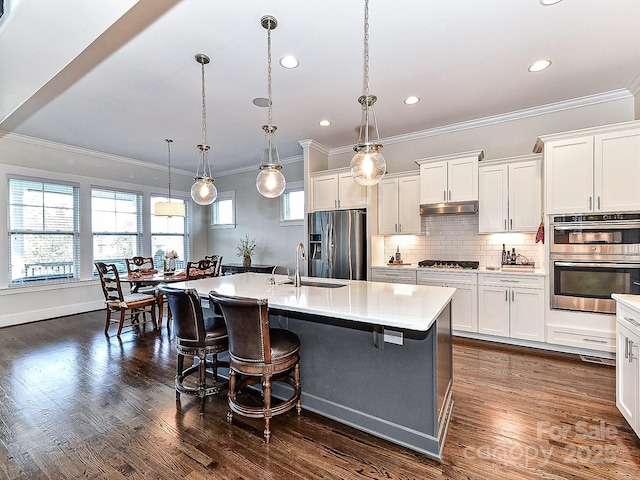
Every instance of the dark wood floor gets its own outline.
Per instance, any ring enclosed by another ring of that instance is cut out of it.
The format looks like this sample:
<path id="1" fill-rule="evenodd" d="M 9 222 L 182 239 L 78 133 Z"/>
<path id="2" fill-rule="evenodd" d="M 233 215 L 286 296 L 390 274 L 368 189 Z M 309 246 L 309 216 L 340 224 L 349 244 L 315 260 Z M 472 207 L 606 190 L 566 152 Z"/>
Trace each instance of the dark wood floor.
<path id="1" fill-rule="evenodd" d="M 185 397 L 177 409 L 173 384 L 175 359 L 173 334 L 167 330 L 123 333 L 122 340 L 102 334 L 103 312 L 96 312 L 0 329 L 0 479 L 146 478 L 171 479 L 481 479 L 637 479 L 640 475 L 640 442 L 615 407 L 615 371 L 612 367 L 585 363 L 574 357 L 458 339 L 454 347 L 454 413 L 441 463 L 306 411 L 299 417 L 293 411 L 272 420 L 272 444 L 263 445 L 259 423 L 241 422 L 231 426 L 225 422 L 226 404 L 224 396 L 207 399 L 205 416 L 200 418 L 196 399 Z M 349 388 L 337 379 L 335 388 Z"/>

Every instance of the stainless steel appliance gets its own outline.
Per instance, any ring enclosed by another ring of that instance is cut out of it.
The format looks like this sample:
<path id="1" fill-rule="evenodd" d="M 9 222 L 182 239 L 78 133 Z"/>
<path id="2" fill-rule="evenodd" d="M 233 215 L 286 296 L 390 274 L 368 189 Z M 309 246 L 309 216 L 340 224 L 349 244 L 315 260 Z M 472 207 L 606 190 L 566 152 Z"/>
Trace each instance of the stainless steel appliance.
<path id="1" fill-rule="evenodd" d="M 475 261 L 455 261 L 433 260 L 423 260 L 418 262 L 418 266 L 424 268 L 445 269 L 472 269 L 477 270 L 479 266 L 479 262 Z"/>
<path id="2" fill-rule="evenodd" d="M 366 210 L 344 210 L 336 211 L 315 212 L 308 215 L 308 223 L 309 241 L 308 256 L 309 276 L 331 278 L 359 280 L 366 280 L 367 274 L 366 233 Z"/>
<path id="3" fill-rule="evenodd" d="M 561 309 L 609 313 L 615 313 L 615 301 L 611 299 L 611 293 L 640 294 L 640 213 L 614 214 L 559 216 L 554 217 L 551 226 L 550 260 L 551 274 L 551 308 Z"/>

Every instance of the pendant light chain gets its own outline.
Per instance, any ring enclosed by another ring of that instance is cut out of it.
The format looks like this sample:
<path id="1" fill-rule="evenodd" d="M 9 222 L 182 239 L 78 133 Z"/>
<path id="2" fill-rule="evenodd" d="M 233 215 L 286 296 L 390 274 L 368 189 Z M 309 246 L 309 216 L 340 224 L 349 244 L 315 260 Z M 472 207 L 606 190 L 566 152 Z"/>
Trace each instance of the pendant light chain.
<path id="1" fill-rule="evenodd" d="M 168 197 L 169 203 L 171 200 L 171 143 L 174 141 L 171 139 L 164 139 L 167 143 L 168 151 Z"/>
<path id="2" fill-rule="evenodd" d="M 369 96 L 369 19 L 368 0 L 365 0 L 364 30 L 364 73 L 363 77 L 364 81 L 363 90 L 365 96 Z"/>
<path id="3" fill-rule="evenodd" d="M 268 75 L 268 124 L 271 125 L 272 121 L 272 65 L 271 42 L 271 21 L 269 21 L 268 30 L 267 28 L 268 34 L 268 67 L 267 71 Z"/>
<path id="4" fill-rule="evenodd" d="M 205 74 L 204 63 L 201 64 L 202 104 L 202 148 L 203 176 L 207 177 L 211 177 L 211 169 L 208 160 L 208 151 L 209 147 L 207 143 L 206 126 L 206 107 L 205 84 Z"/>

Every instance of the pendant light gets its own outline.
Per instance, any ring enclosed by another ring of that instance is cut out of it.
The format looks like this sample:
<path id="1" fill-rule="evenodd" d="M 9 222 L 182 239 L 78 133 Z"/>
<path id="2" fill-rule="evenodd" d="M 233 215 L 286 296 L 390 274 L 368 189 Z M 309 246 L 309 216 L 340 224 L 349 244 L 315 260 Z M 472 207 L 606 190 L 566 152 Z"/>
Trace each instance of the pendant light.
<path id="1" fill-rule="evenodd" d="M 170 146 L 173 141 L 172 139 L 165 139 L 168 151 L 168 198 L 166 202 L 156 202 L 154 209 L 154 216 L 181 217 L 185 217 L 185 206 L 184 202 L 175 203 L 171 201 L 171 151 Z"/>
<path id="2" fill-rule="evenodd" d="M 205 81 L 204 66 L 210 62 L 210 58 L 206 55 L 198 53 L 195 57 L 196 61 L 201 64 L 202 90 L 202 143 L 198 145 L 199 153 L 195 182 L 191 189 L 191 197 L 198 205 L 210 205 L 217 199 L 217 190 L 213 183 L 214 181 L 211 174 L 211 168 L 209 163 L 208 154 L 210 147 L 207 143 L 206 134 L 206 116 L 205 93 Z M 202 175 L 199 171 L 202 164 Z"/>
<path id="3" fill-rule="evenodd" d="M 264 16 L 261 20 L 261 24 L 267 31 L 268 61 L 268 124 L 261 126 L 265 133 L 261 163 L 259 167 L 261 171 L 258 175 L 256 181 L 256 186 L 260 194 L 268 198 L 277 198 L 283 193 L 286 185 L 286 181 L 284 175 L 279 171 L 283 168 L 280 163 L 275 134 L 277 127 L 272 124 L 272 103 L 271 70 L 271 31 L 277 27 L 277 20 L 271 16 Z"/>
<path id="4" fill-rule="evenodd" d="M 359 138 L 359 143 L 353 148 L 356 152 L 350 163 L 351 175 L 358 184 L 365 186 L 371 186 L 377 184 L 382 178 L 386 172 L 386 162 L 380 151 L 384 147 L 379 142 L 379 136 L 377 122 L 373 105 L 377 100 L 377 96 L 369 94 L 369 41 L 368 0 L 365 0 L 364 31 L 364 76 L 363 95 L 357 99 L 362 108 L 362 114 Z M 373 120 L 377 141 L 369 141 L 369 121 L 371 116 Z"/>

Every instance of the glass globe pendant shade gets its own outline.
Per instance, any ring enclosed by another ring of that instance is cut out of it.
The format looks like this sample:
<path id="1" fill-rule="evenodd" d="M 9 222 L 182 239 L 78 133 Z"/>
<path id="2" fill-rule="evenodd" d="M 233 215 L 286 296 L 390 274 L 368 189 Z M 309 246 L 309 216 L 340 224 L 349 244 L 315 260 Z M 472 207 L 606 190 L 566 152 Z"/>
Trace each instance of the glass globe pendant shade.
<path id="1" fill-rule="evenodd" d="M 359 144 L 353 149 L 357 152 L 352 159 L 350 165 L 350 172 L 355 182 L 363 186 L 372 186 L 378 183 L 386 173 L 386 162 L 383 156 L 380 152 L 382 145 L 378 144 Z"/>
<path id="2" fill-rule="evenodd" d="M 206 177 L 198 177 L 194 178 L 195 182 L 192 186 L 191 191 L 191 196 L 194 201 L 195 202 L 200 205 L 210 205 L 217 199 L 217 189 L 213 183 L 213 178 L 204 176 Z"/>
<path id="3" fill-rule="evenodd" d="M 280 171 L 282 165 L 277 164 L 267 165 L 261 166 L 261 172 L 257 175 L 256 184 L 257 189 L 261 195 L 267 198 L 277 198 L 284 192 L 286 185 L 286 181 L 284 176 Z"/>

